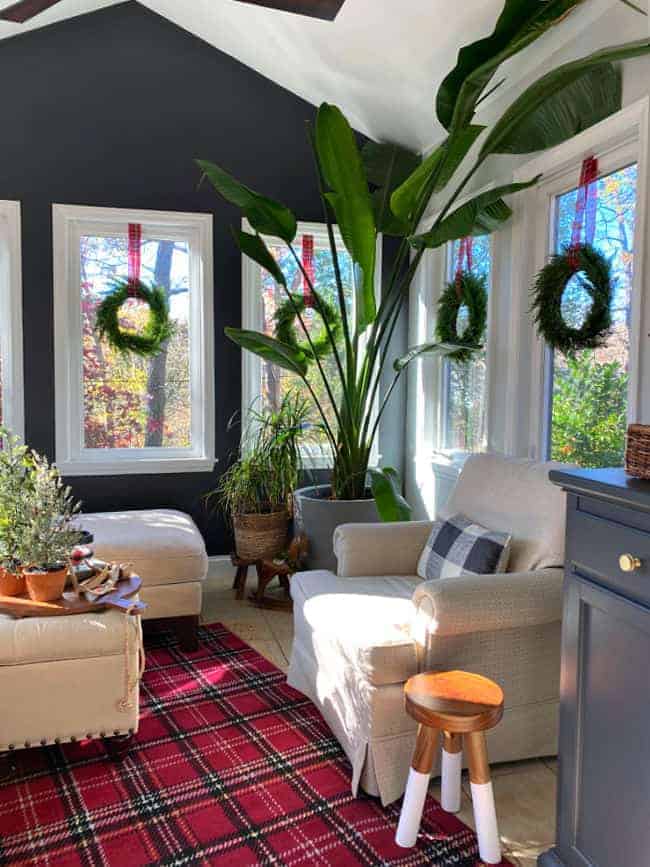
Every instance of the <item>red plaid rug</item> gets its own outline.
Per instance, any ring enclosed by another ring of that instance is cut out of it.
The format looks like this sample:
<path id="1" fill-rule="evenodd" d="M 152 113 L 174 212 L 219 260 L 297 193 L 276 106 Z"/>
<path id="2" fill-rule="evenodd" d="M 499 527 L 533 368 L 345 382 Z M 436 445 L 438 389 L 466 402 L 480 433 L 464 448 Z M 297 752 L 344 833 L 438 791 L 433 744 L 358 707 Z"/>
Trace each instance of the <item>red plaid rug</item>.
<path id="1" fill-rule="evenodd" d="M 140 729 L 131 754 L 119 765 L 107 759 L 101 741 L 28 750 L 16 755 L 19 774 L 0 789 L 0 864 L 65 865 L 179 865 L 286 865 L 291 867 L 376 865 L 476 867 L 477 863 L 475 835 L 454 816 L 444 813 L 433 799 L 428 799 L 419 845 L 410 851 L 398 848 L 393 842 L 400 804 L 383 809 L 377 800 L 364 796 L 353 798 L 350 791 L 350 765 L 314 705 L 288 686 L 284 675 L 268 661 L 220 625 L 203 628 L 200 651 L 184 656 L 169 633 L 161 632 L 148 641 L 147 669 L 142 686 L 142 715 Z"/>

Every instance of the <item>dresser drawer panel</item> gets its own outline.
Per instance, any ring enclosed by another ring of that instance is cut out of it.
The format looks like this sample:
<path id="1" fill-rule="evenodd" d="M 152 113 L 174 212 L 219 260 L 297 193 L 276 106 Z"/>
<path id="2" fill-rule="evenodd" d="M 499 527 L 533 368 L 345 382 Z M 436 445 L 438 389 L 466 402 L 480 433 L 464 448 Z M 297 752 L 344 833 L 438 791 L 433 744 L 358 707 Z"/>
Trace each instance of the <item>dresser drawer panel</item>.
<path id="1" fill-rule="evenodd" d="M 618 517 L 616 509 L 612 508 L 610 517 L 606 517 L 589 509 L 590 501 L 580 498 L 567 513 L 567 563 L 573 571 L 591 578 L 616 591 L 650 606 L 650 532 L 640 528 L 627 526 L 614 519 Z M 630 572 L 621 567 L 620 558 L 626 555 L 639 563 L 624 564 L 633 567 Z"/>

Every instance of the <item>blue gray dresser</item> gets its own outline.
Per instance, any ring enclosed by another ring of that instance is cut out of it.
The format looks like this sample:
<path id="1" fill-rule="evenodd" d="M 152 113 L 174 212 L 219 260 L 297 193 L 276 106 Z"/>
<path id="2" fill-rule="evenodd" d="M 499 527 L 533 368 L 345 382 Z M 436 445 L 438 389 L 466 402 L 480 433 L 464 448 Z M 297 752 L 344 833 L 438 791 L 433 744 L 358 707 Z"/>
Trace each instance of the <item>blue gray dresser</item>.
<path id="1" fill-rule="evenodd" d="M 650 867 L 650 483 L 627 477 L 621 468 L 597 470 L 551 471 L 550 479 L 568 492 L 562 658 L 557 841 L 555 848 L 539 857 L 541 867 Z"/>

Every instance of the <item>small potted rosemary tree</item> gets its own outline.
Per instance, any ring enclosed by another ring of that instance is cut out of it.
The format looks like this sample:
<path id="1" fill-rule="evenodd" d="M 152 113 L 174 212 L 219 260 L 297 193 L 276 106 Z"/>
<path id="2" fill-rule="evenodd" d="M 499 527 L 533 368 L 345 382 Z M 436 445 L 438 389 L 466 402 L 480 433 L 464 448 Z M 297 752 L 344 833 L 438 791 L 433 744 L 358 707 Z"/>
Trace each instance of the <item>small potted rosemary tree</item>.
<path id="1" fill-rule="evenodd" d="M 64 590 L 68 572 L 70 553 L 81 537 L 81 532 L 73 523 L 81 505 L 73 499 L 70 488 L 64 485 L 57 468 L 49 464 L 47 458 L 30 451 L 29 481 L 24 496 L 24 526 L 19 551 L 24 570 L 27 593 L 33 601 L 52 601 L 61 597 Z"/>
<path id="2" fill-rule="evenodd" d="M 278 409 L 250 409 L 237 459 L 222 476 L 216 489 L 207 498 L 215 498 L 233 529 L 237 556 L 243 560 L 254 561 L 276 556 L 286 548 L 288 527 L 292 509 L 292 493 L 298 483 L 302 467 L 299 444 L 309 426 L 308 420 L 311 410 L 309 402 L 295 392 L 289 392 L 282 400 Z"/>
<path id="3" fill-rule="evenodd" d="M 21 547 L 25 525 L 26 492 L 31 479 L 31 456 L 28 448 L 16 437 L 7 430 L 0 427 L 0 438 L 2 445 L 0 452 L 0 595 L 17 596 L 25 593 L 25 581 L 20 557 Z"/>

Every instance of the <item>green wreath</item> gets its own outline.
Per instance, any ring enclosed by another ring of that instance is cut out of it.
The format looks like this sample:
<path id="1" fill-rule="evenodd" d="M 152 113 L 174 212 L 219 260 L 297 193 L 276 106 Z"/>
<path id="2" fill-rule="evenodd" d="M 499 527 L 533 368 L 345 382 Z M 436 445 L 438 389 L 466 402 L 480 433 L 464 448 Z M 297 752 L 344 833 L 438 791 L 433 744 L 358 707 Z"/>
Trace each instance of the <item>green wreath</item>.
<path id="1" fill-rule="evenodd" d="M 483 339 L 486 327 L 488 298 L 485 279 L 468 271 L 463 271 L 452 281 L 448 283 L 439 300 L 436 329 L 436 339 L 440 342 L 464 345 L 468 348 L 459 349 L 447 356 L 451 361 L 468 362 Z M 464 305 L 468 308 L 469 322 L 463 333 L 459 335 L 457 322 L 459 310 Z"/>
<path id="2" fill-rule="evenodd" d="M 131 352 L 144 357 L 155 356 L 160 352 L 162 345 L 172 334 L 173 326 L 169 318 L 169 307 L 165 291 L 159 287 L 149 287 L 138 281 L 135 296 L 149 306 L 149 316 L 143 330 L 139 332 L 122 329 L 119 320 L 119 310 L 130 297 L 134 297 L 127 282 L 115 284 L 112 292 L 101 302 L 96 315 L 96 329 L 100 337 L 105 337 L 111 346 L 121 352 Z"/>
<path id="3" fill-rule="evenodd" d="M 313 360 L 322 358 L 332 352 L 332 343 L 330 339 L 330 333 L 335 343 L 339 341 L 342 326 L 338 310 L 319 296 L 319 303 L 315 307 L 326 327 L 318 334 L 311 338 L 313 346 L 307 341 L 299 341 L 294 324 L 297 317 L 302 315 L 308 306 L 303 295 L 298 293 L 292 293 L 288 299 L 279 305 L 274 315 L 275 323 L 274 336 L 282 342 L 303 352 L 307 358 Z"/>
<path id="4" fill-rule="evenodd" d="M 613 289 L 610 264 L 606 258 L 590 244 L 583 244 L 573 249 L 565 247 L 562 253 L 554 255 L 549 262 L 537 275 L 532 291 L 533 297 L 531 308 L 539 333 L 549 345 L 565 354 L 571 354 L 584 349 L 596 348 L 601 345 L 612 324 L 610 309 Z M 580 328 L 574 328 L 567 324 L 562 314 L 561 305 L 563 294 L 570 279 L 579 272 L 587 277 L 580 282 L 592 301 L 589 312 Z"/>

